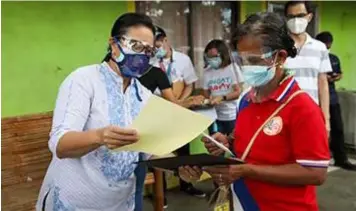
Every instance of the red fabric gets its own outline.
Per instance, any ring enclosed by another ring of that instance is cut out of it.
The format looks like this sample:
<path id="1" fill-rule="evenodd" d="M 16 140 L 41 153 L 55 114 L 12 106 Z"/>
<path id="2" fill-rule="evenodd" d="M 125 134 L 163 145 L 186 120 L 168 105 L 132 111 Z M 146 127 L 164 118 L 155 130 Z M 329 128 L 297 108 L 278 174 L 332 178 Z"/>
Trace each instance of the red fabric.
<path id="1" fill-rule="evenodd" d="M 261 131 L 254 143 L 249 154 L 246 159 L 247 163 L 262 165 L 279 165 L 297 163 L 304 165 L 315 166 L 327 168 L 330 157 L 327 136 L 323 116 L 321 110 L 305 92 L 297 96 L 281 111 L 277 114 L 276 118 Z M 314 211 L 318 210 L 315 190 L 315 186 L 285 186 L 253 180 L 246 178 L 245 181 L 248 188 L 259 207 L 263 211 Z M 239 112 L 236 123 L 234 150 L 238 157 L 241 156 L 255 132 L 263 123 L 280 105 L 284 101 L 293 93 L 300 89 L 294 79 L 291 78 L 284 81 L 279 87 L 267 100 L 261 103 L 251 103 Z"/>

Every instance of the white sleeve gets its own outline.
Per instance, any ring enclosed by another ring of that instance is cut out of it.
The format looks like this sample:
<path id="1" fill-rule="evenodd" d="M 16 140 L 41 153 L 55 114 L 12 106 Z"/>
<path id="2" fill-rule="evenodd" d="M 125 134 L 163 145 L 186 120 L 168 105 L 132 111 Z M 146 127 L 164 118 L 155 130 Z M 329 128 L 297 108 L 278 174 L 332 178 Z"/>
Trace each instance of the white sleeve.
<path id="1" fill-rule="evenodd" d="M 186 64 L 183 70 L 183 79 L 186 85 L 187 84 L 191 84 L 197 81 L 198 79 L 197 75 L 196 75 L 194 67 L 189 57 L 187 55 Z"/>
<path id="2" fill-rule="evenodd" d="M 178 73 L 176 68 L 172 68 L 172 70 L 170 74 L 171 80 L 172 83 L 179 82 L 179 81 L 183 81 L 183 77 Z"/>
<path id="3" fill-rule="evenodd" d="M 332 72 L 332 70 L 331 63 L 329 58 L 329 54 L 325 46 L 325 49 L 322 50 L 321 55 L 321 61 L 319 71 L 319 73 L 323 73 Z"/>
<path id="4" fill-rule="evenodd" d="M 74 72 L 68 76 L 60 86 L 53 115 L 52 129 L 50 133 L 49 148 L 54 156 L 56 156 L 56 149 L 59 141 L 62 136 L 66 133 L 70 131 L 83 131 L 84 126 L 87 121 L 90 112 L 91 96 L 91 88 L 86 78 Z"/>

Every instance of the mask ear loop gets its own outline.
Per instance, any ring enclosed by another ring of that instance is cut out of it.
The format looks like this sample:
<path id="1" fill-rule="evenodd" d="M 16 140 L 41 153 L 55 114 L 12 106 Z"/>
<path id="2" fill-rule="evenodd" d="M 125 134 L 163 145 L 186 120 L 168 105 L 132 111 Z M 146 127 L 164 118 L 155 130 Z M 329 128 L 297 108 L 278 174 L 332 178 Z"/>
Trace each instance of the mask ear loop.
<path id="1" fill-rule="evenodd" d="M 279 51 L 278 50 L 274 50 L 274 51 L 269 52 L 261 55 L 261 58 L 265 60 L 268 58 L 273 56 L 273 54 L 277 55 L 275 56 L 272 63 L 268 69 L 269 70 L 273 68 L 273 67 L 277 65 L 276 63 L 277 61 Z"/>
<path id="2" fill-rule="evenodd" d="M 137 83 L 137 80 L 135 79 L 133 79 L 134 86 L 137 99 L 141 102 L 142 102 L 142 99 L 140 95 L 139 90 Z M 117 45 L 120 51 L 120 55 L 122 53 L 124 56 L 124 60 L 125 58 L 125 53 L 124 53 L 122 48 L 120 44 L 119 45 L 119 41 L 116 37 L 112 38 L 114 39 L 114 41 Z"/>

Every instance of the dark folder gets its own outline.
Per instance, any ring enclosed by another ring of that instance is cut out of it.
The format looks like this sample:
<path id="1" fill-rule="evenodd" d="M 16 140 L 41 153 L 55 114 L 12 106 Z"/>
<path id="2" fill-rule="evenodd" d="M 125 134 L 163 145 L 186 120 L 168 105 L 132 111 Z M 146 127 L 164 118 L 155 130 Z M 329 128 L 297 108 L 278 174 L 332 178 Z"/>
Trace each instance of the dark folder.
<path id="1" fill-rule="evenodd" d="M 179 168 L 177 167 L 184 166 L 195 166 L 202 167 L 206 166 L 223 165 L 231 165 L 242 164 L 243 162 L 239 160 L 231 159 L 219 156 L 215 156 L 207 154 L 195 154 L 197 155 L 180 156 L 176 157 L 164 158 L 149 160 L 143 161 L 139 161 L 138 164 L 141 165 L 147 165 L 148 167 L 165 169 L 170 170 L 175 170 Z"/>

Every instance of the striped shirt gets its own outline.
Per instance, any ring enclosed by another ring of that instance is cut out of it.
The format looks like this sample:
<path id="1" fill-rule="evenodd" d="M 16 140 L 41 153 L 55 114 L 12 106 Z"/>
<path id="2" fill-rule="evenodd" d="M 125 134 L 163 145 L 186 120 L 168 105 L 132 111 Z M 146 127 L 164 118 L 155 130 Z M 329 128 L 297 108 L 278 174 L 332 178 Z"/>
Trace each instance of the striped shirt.
<path id="1" fill-rule="evenodd" d="M 312 38 L 308 33 L 305 43 L 302 47 L 298 49 L 298 55 L 294 58 L 288 58 L 285 63 L 285 68 L 292 70 L 295 74 L 294 76 L 298 83 L 301 89 L 307 92 L 317 104 L 319 104 L 318 79 L 318 74 L 323 73 L 331 72 L 332 70 L 327 49 L 325 45 L 321 42 Z"/>

